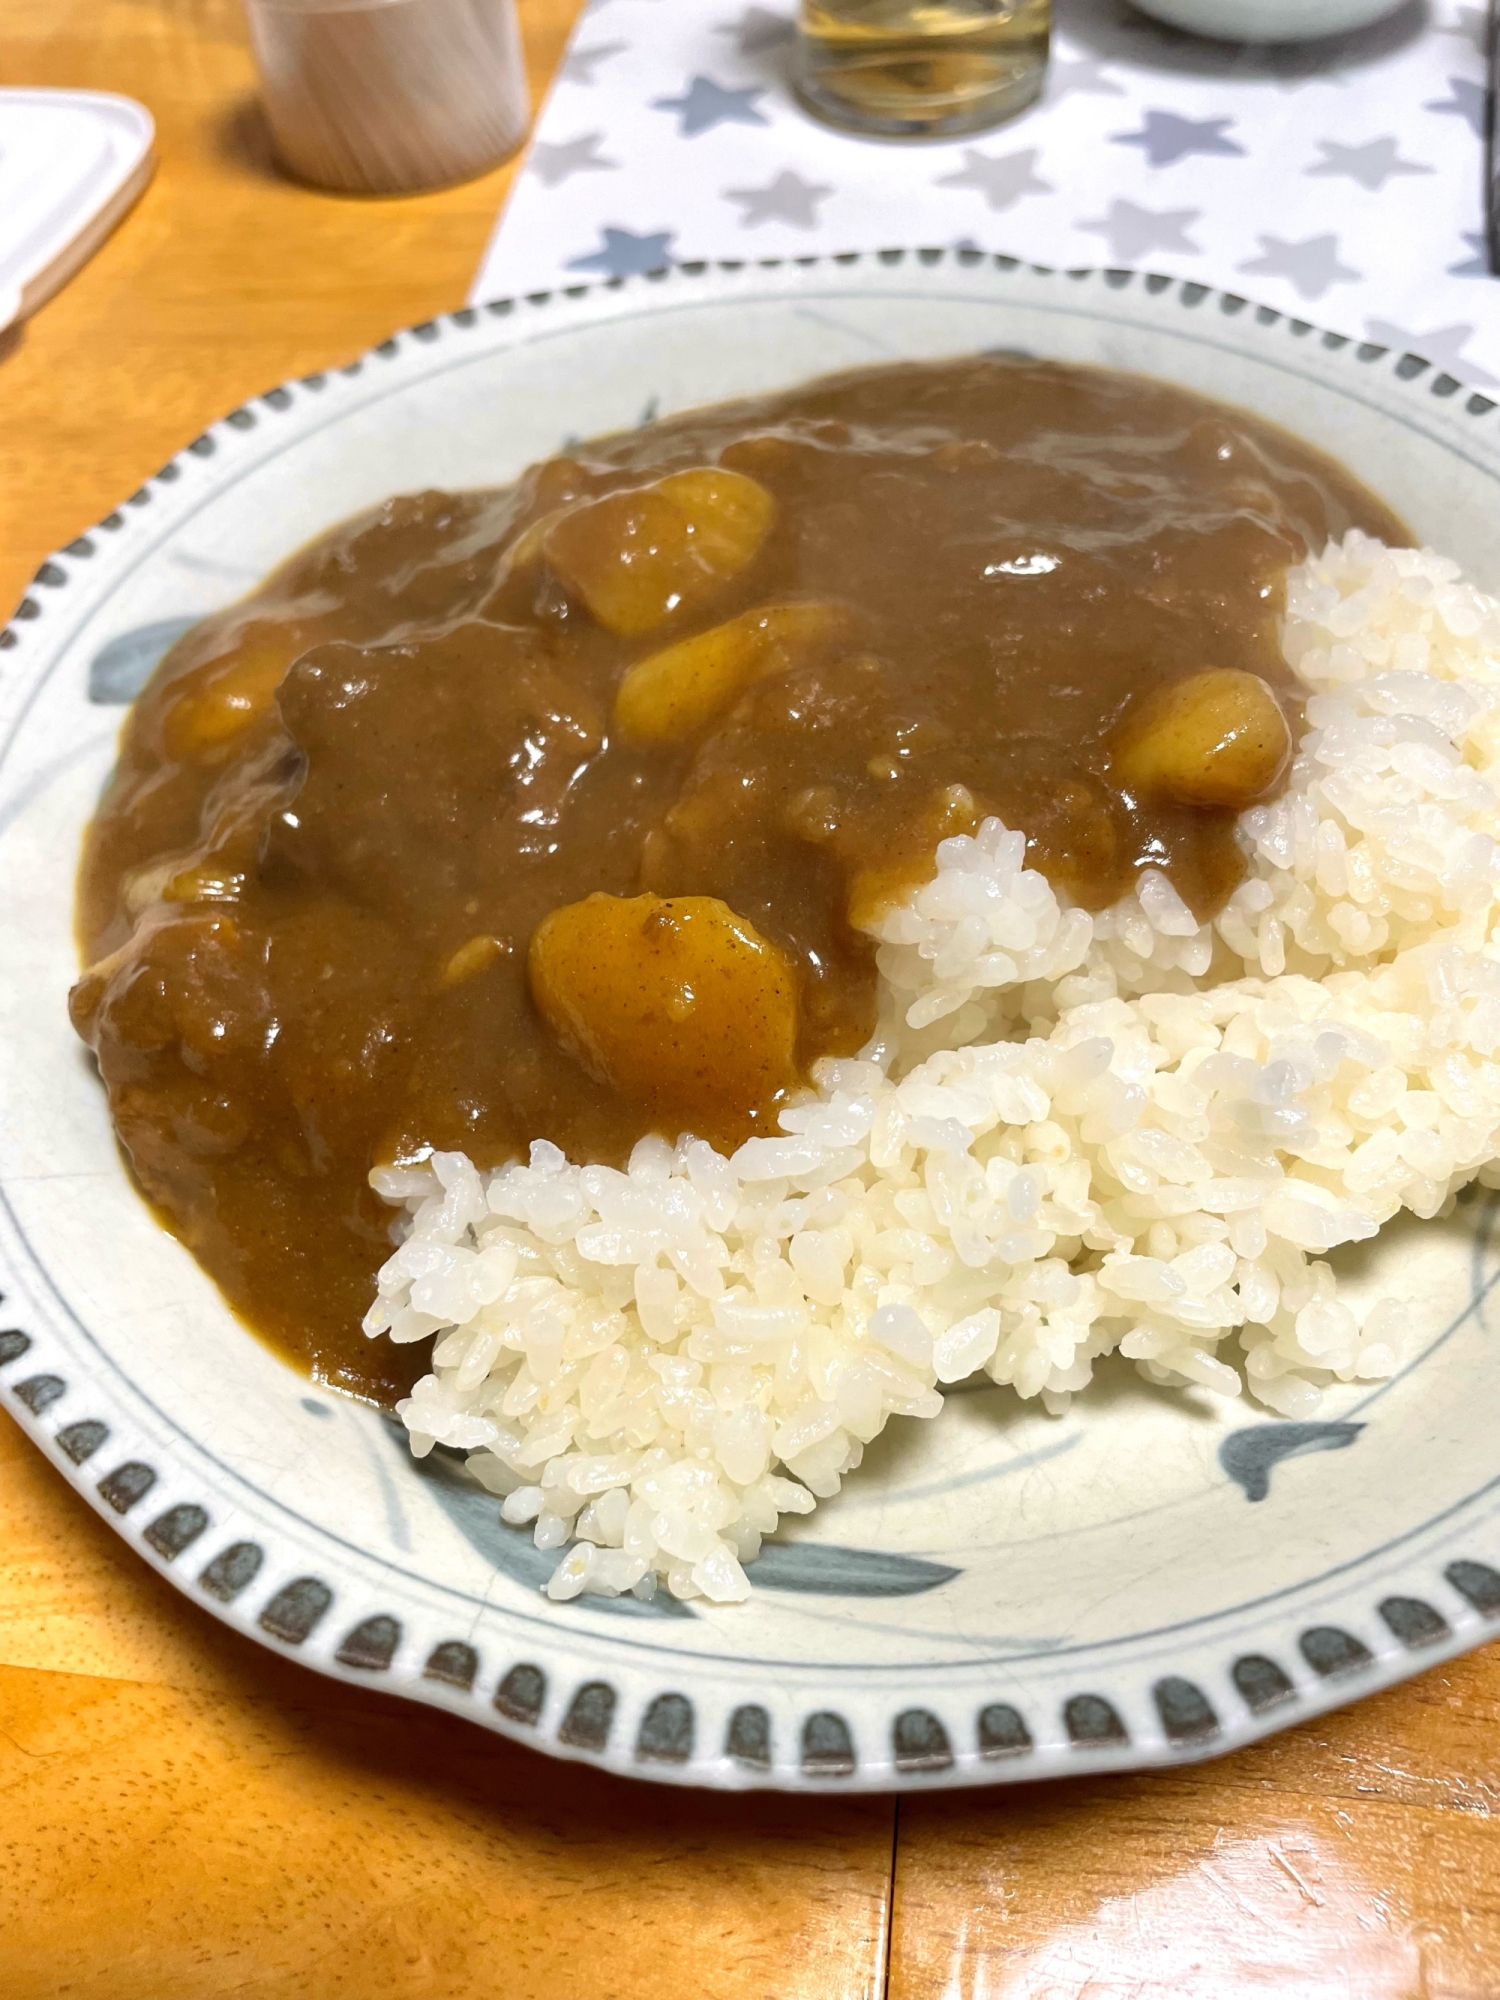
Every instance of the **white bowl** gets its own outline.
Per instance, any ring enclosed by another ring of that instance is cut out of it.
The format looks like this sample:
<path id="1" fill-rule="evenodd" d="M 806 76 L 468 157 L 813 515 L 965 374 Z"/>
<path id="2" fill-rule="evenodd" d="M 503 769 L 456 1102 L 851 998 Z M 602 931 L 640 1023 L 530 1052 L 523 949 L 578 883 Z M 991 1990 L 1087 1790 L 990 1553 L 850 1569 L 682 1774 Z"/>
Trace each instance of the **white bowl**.
<path id="1" fill-rule="evenodd" d="M 1342 1263 L 1348 1278 L 1410 1302 L 1413 1361 L 1392 1383 L 1337 1392 L 1316 1423 L 1276 1422 L 1251 1405 L 1152 1390 L 1122 1362 L 1058 1421 L 978 1378 L 932 1424 L 892 1423 L 838 1498 L 766 1547 L 747 1608 L 592 1598 L 553 1604 L 538 1589 L 553 1564 L 443 1452 L 418 1464 L 379 1413 L 316 1389 L 243 1330 L 188 1254 L 156 1226 L 121 1169 L 100 1087 L 65 1020 L 77 842 L 112 760 L 121 708 L 182 624 L 233 598 L 314 532 L 397 489 L 501 481 L 566 439 L 864 362 L 1004 349 L 1139 370 L 1242 404 L 1329 449 L 1493 590 L 1500 582 L 1500 411 L 1418 359 L 1340 338 L 1202 286 L 1125 273 L 1051 273 L 971 252 L 922 251 L 671 274 L 466 310 L 394 337 L 348 368 L 270 391 L 197 438 L 113 515 L 45 564 L 0 646 L 0 1401 L 110 1524 L 176 1587 L 250 1637 L 319 1671 L 441 1705 L 552 1753 L 674 1782 L 819 1790 L 972 1784 L 1177 1761 L 1230 1747 L 1392 1681 L 1489 1636 L 1500 1613 L 1500 1344 L 1486 1317 L 1500 1274 L 1496 1197 L 1475 1196 L 1445 1223 L 1394 1225 Z"/>
<path id="2" fill-rule="evenodd" d="M 1314 40 L 1363 28 L 1397 11 L 1406 0 L 1132 0 L 1141 11 L 1169 25 L 1207 37 L 1262 43 Z"/>

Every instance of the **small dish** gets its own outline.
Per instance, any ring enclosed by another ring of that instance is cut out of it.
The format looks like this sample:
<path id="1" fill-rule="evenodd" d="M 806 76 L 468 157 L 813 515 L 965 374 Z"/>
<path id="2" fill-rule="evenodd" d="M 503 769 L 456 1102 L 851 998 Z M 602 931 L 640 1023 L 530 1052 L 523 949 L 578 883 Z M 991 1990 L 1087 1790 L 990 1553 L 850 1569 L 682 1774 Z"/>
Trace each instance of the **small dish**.
<path id="1" fill-rule="evenodd" d="M 1259 43 L 1309 41 L 1352 32 L 1371 25 L 1397 11 L 1405 0 L 1132 0 L 1139 10 L 1173 27 L 1207 37 Z"/>
<path id="2" fill-rule="evenodd" d="M 241 1329 L 187 1253 L 159 1230 L 122 1171 L 103 1099 L 62 1007 L 75 966 L 70 903 L 79 837 L 111 762 L 120 712 L 170 640 L 324 526 L 397 488 L 501 481 L 566 439 L 874 359 L 1012 349 L 1151 372 L 1253 408 L 1332 451 L 1491 590 L 1499 585 L 1500 418 L 1493 403 L 1415 358 L 1352 342 L 1204 287 L 1119 271 L 1058 273 L 966 251 L 922 251 L 673 273 L 466 310 L 391 338 L 348 369 L 288 384 L 227 415 L 98 526 L 47 561 L 0 641 L 0 921 L 10 946 L 0 980 L 0 1400 L 106 1520 L 177 1586 L 243 1633 L 320 1671 L 437 1704 L 553 1753 L 675 1783 L 812 1790 L 964 1785 L 1170 1763 L 1227 1749 L 1397 1679 L 1487 1637 L 1500 1613 L 1500 1461 L 1489 1420 L 1500 1364 L 1488 1319 L 1500 1270 L 1494 1198 L 1476 1193 L 1445 1223 L 1395 1225 L 1342 1263 L 1347 1279 L 1409 1302 L 1413 1359 L 1391 1383 L 1339 1392 L 1313 1422 L 1274 1421 L 1249 1405 L 1154 1391 L 1123 1365 L 1055 1421 L 982 1382 L 960 1388 L 936 1424 L 891 1426 L 838 1500 L 765 1551 L 748 1608 L 589 1598 L 553 1604 L 538 1589 L 553 1564 L 443 1452 L 414 1463 L 398 1425 L 309 1384 Z"/>

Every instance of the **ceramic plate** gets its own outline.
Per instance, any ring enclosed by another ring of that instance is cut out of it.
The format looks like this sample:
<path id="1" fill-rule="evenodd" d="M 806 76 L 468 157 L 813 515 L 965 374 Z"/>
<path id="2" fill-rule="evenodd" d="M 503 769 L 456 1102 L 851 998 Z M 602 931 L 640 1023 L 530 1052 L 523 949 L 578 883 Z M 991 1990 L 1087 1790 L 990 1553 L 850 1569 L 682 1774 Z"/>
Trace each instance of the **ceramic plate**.
<path id="1" fill-rule="evenodd" d="M 1317 1422 L 1271 1421 L 1251 1405 L 1155 1391 L 1119 1362 L 1059 1421 L 986 1384 L 955 1393 L 936 1424 L 893 1422 L 839 1498 L 765 1549 L 748 1608 L 542 1596 L 550 1564 L 445 1453 L 414 1464 L 398 1426 L 304 1381 L 243 1330 L 134 1194 L 114 1149 L 103 1095 L 63 1013 L 75 961 L 69 918 L 78 839 L 110 766 L 121 709 L 170 640 L 324 527 L 396 489 L 499 482 L 573 438 L 863 362 L 1001 348 L 1141 370 L 1236 401 L 1328 447 L 1491 589 L 1500 587 L 1500 424 L 1493 404 L 1413 358 L 1350 343 L 1204 288 L 1123 273 L 1055 274 L 960 251 L 674 273 L 468 310 L 397 336 L 345 370 L 277 388 L 199 437 L 105 522 L 47 563 L 0 644 L 0 1162 L 0 1396 L 40 1446 L 144 1558 L 231 1626 L 324 1672 L 441 1705 L 545 1750 L 649 1777 L 722 1787 L 851 1788 L 969 1784 L 1195 1758 L 1266 1733 L 1481 1641 L 1500 1612 L 1500 1362 L 1488 1322 L 1500 1261 L 1490 1197 L 1474 1196 L 1446 1223 L 1392 1227 L 1344 1273 L 1408 1302 L 1413 1360 L 1392 1383 L 1338 1393 Z"/>

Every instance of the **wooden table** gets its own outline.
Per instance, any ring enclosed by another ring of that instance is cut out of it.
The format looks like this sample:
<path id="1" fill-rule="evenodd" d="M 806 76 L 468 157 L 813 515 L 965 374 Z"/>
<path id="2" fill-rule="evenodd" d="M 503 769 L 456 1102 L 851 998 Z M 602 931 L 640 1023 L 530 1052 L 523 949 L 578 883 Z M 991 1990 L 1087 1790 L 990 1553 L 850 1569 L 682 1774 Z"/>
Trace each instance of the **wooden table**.
<path id="1" fill-rule="evenodd" d="M 0 1421 L 0 2000 L 291 2000 L 679 2000 L 1246 2000 L 1495 2000 L 1500 1973 L 1500 1649 L 1492 1648 L 1253 1750 L 1171 1775 L 887 1800 L 720 1799 L 617 1781 L 552 1763 L 449 1718 L 322 1680 L 233 1636 L 138 1563 L 2 1417 Z M 392 203 L 330 198 L 286 184 L 270 164 L 235 0 L 7 0 L 0 18 L 0 83 L 121 89 L 147 102 L 159 124 L 160 171 L 141 205 L 83 273 L 29 324 L 0 337 L 0 597 L 9 608 L 44 555 L 101 516 L 213 417 L 281 379 L 344 360 L 391 329 L 460 303 L 508 184 L 508 169 L 459 190 Z M 534 84 L 554 68 L 577 0 L 522 0 Z"/>

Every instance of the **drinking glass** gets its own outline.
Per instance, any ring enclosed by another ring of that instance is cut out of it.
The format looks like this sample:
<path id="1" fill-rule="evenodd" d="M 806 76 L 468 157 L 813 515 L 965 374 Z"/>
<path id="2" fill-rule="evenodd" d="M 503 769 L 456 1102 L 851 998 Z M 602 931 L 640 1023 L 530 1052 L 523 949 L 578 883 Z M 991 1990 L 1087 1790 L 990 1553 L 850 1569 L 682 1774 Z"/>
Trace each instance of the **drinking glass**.
<path id="1" fill-rule="evenodd" d="M 795 84 L 799 98 L 817 116 L 851 130 L 877 136 L 946 137 L 980 130 L 1016 114 L 1038 96 L 1045 80 L 1052 0 L 802 0 L 795 56 Z"/>

